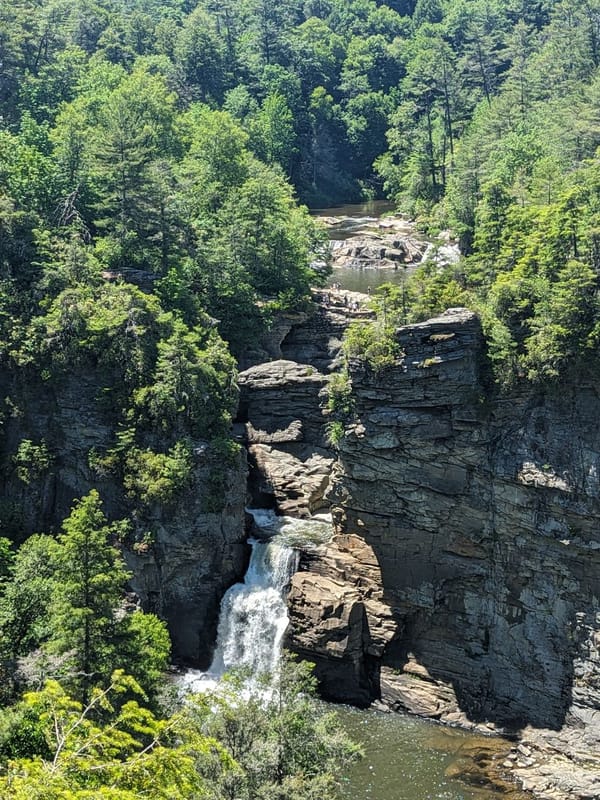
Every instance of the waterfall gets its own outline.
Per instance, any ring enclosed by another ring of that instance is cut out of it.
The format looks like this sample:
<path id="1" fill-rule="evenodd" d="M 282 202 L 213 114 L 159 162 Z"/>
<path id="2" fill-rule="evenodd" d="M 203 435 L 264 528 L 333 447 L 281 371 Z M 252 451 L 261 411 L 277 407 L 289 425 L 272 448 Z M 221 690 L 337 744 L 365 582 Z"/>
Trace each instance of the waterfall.
<path id="1" fill-rule="evenodd" d="M 215 655 L 209 673 L 216 679 L 235 667 L 246 667 L 255 675 L 273 672 L 277 666 L 281 644 L 288 622 L 285 594 L 290 580 L 297 567 L 297 551 L 277 540 L 261 541 L 251 538 L 252 552 L 250 563 L 243 583 L 236 584 L 228 590 L 222 600 Z"/>
<path id="2" fill-rule="evenodd" d="M 235 668 L 246 668 L 252 677 L 275 672 L 279 661 L 282 640 L 288 624 L 286 596 L 290 580 L 298 566 L 299 553 L 296 547 L 326 540 L 332 533 L 329 519 L 300 520 L 276 516 L 273 511 L 251 510 L 258 538 L 248 540 L 252 548 L 250 562 L 243 582 L 233 585 L 224 595 L 221 604 L 216 647 L 211 667 L 204 673 L 197 670 L 189 670 L 181 683 L 185 691 L 201 691 L 214 687 L 223 674 Z"/>

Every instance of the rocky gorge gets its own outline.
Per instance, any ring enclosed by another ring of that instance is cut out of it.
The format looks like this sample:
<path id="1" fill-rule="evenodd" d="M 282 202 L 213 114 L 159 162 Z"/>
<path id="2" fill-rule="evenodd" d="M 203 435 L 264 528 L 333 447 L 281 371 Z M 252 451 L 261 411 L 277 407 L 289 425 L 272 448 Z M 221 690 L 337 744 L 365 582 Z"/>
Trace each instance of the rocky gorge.
<path id="1" fill-rule="evenodd" d="M 298 518 L 330 512 L 334 530 L 330 542 L 305 547 L 290 587 L 287 646 L 315 664 L 323 696 L 333 700 L 415 714 L 451 724 L 509 736 L 515 747 L 484 762 L 494 782 L 510 775 L 541 799 L 594 798 L 600 795 L 600 539 L 599 535 L 600 399 L 595 385 L 564 386 L 556 393 L 524 390 L 500 396 L 492 386 L 485 342 L 477 315 L 461 308 L 395 332 L 401 355 L 394 364 L 377 372 L 342 355 L 341 342 L 348 324 L 372 320 L 367 294 L 332 288 L 315 291 L 311 308 L 278 318 L 265 338 L 249 347 L 240 364 L 236 438 L 245 445 L 227 459 L 207 441 L 191 437 L 193 462 L 190 479 L 173 503 L 150 503 L 133 521 L 134 536 L 124 549 L 132 575 L 131 588 L 144 608 L 158 612 L 168 621 L 176 660 L 204 668 L 211 662 L 221 597 L 244 573 L 249 557 L 244 509 L 247 503 Z M 116 425 L 101 396 L 103 387 L 89 369 L 77 369 L 52 387 L 29 375 L 1 372 L 5 426 L 2 515 L 5 528 L 54 531 L 75 498 L 97 485 L 111 519 L 126 517 L 131 507 L 118 475 L 95 468 L 89 453 L 106 453 L 114 446 Z M 341 438 L 331 443 L 328 385 L 339 371 L 347 372 L 353 404 Z M 13 457 L 22 441 L 45 442 L 53 464 L 26 482 L 18 476 Z"/>
<path id="2" fill-rule="evenodd" d="M 452 309 L 436 319 L 398 329 L 397 338 L 403 354 L 394 366 L 376 373 L 360 362 L 348 364 L 355 410 L 335 453 L 325 437 L 327 371 L 339 364 L 339 320 L 329 306 L 320 305 L 312 317 L 295 325 L 281 341 L 281 358 L 249 369 L 241 375 L 243 415 L 247 427 L 254 499 L 296 516 L 331 508 L 335 533 L 330 543 L 307 550 L 290 588 L 288 646 L 316 663 L 322 691 L 329 698 L 365 705 L 375 701 L 386 707 L 514 737 L 516 744 L 503 767 L 540 798 L 597 797 L 600 790 L 600 657 L 598 497 L 599 435 L 595 424 L 600 408 L 595 387 L 565 387 L 557 394 L 522 392 L 510 397 L 497 396 L 490 385 L 486 349 L 478 317 L 466 309 Z"/>

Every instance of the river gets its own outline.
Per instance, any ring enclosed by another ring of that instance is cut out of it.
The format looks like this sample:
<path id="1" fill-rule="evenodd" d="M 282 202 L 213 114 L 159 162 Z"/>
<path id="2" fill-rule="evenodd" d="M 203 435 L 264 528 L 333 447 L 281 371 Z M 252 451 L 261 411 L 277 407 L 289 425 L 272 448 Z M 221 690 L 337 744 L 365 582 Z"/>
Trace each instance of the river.
<path id="1" fill-rule="evenodd" d="M 458 251 L 455 245 L 447 241 L 435 242 L 421 234 L 410 220 L 402 220 L 395 210 L 394 205 L 388 201 L 377 200 L 359 204 L 350 204 L 327 208 L 313 209 L 311 213 L 326 223 L 333 252 L 354 237 L 374 237 L 374 242 L 387 232 L 379 226 L 385 216 L 390 214 L 394 221 L 392 232 L 427 246 L 427 257 L 445 261 L 455 261 L 458 257 Z M 380 268 L 376 266 L 361 268 L 336 265 L 329 279 L 329 286 L 338 282 L 343 289 L 368 294 L 372 290 L 384 283 L 390 283 L 402 285 L 417 267 L 419 263 L 399 264 L 394 268 Z"/>
<path id="2" fill-rule="evenodd" d="M 488 787 L 468 785 L 457 776 L 470 772 L 481 755 L 504 745 L 502 741 L 401 714 L 341 707 L 339 711 L 345 728 L 352 738 L 362 744 L 366 757 L 351 767 L 344 781 L 342 797 L 346 800 L 500 800 L 515 800 L 526 796 L 516 790 L 508 793 Z"/>

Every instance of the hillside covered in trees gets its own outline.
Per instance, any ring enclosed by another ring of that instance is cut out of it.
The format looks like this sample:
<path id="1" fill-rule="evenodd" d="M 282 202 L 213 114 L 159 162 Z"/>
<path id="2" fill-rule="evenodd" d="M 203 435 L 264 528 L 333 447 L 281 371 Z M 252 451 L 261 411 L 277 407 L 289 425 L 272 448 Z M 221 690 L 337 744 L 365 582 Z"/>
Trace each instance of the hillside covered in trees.
<path id="1" fill-rule="evenodd" d="M 16 485 L 38 488 L 54 467 L 53 436 L 20 435 L 28 391 L 61 399 L 73 390 L 68 376 L 93 376 L 92 406 L 108 432 L 109 446 L 88 448 L 84 470 L 95 482 L 81 498 L 69 498 L 71 514 L 35 536 L 12 495 L 0 499 L 0 684 L 0 797 L 89 798 L 106 785 L 105 798 L 184 797 L 311 797 L 332 786 L 336 760 L 350 758 L 351 751 L 326 720 L 315 734 L 306 708 L 296 709 L 305 741 L 314 736 L 316 752 L 291 741 L 284 754 L 268 751 L 263 774 L 232 749 L 206 709 L 167 720 L 156 693 L 169 658 L 169 635 L 159 617 L 127 608 L 123 549 L 152 546 L 151 509 L 176 500 L 205 451 L 224 465 L 236 455 L 229 428 L 237 403 L 236 360 L 281 312 L 308 307 L 311 287 L 323 283 L 327 236 L 306 208 L 386 196 L 431 233 L 448 228 L 458 237 L 464 257 L 457 265 L 425 265 L 403 289 L 383 286 L 375 296 L 385 322 L 350 338 L 351 355 L 373 352 L 384 367 L 396 354 L 386 343 L 395 327 L 460 304 L 476 309 L 483 321 L 498 388 L 595 379 L 600 341 L 600 0 L 199 0 L 15 0 L 0 6 L 0 412 L 3 441 L 1 471 Z M 119 501 L 106 510 L 98 486 L 109 476 L 119 487 Z M 225 504 L 222 470 L 212 473 L 213 513 Z M 162 776 L 165 792 L 141 796 L 149 773 Z M 265 741 L 274 743 L 282 731 L 272 719 L 264 720 Z M 319 757 L 325 772 L 309 773 Z"/>
<path id="2" fill-rule="evenodd" d="M 2 184 L 0 236 L 3 274 L 12 287 L 5 319 L 33 314 L 27 296 L 55 297 L 70 284 L 101 280 L 102 271 L 141 270 L 150 274 L 165 311 L 175 310 L 189 324 L 201 309 L 221 320 L 219 328 L 236 353 L 272 310 L 297 305 L 311 279 L 307 255 L 319 250 L 320 236 L 292 196 L 314 206 L 385 194 L 433 228 L 451 227 L 470 259 L 453 275 L 428 275 L 423 315 L 441 307 L 449 295 L 482 308 L 502 381 L 555 378 L 575 356 L 595 350 L 595 275 L 597 268 L 597 170 L 594 159 L 600 141 L 598 86 L 600 10 L 596 1 L 426 0 L 380 3 L 369 0 L 202 2 L 19 2 L 0 11 L 0 173 Z"/>

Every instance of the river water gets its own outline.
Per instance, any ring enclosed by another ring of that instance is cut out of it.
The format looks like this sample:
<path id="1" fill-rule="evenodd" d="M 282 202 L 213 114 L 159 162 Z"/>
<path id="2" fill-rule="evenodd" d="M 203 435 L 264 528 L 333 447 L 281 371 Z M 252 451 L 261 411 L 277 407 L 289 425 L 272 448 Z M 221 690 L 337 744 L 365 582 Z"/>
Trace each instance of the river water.
<path id="1" fill-rule="evenodd" d="M 448 242 L 435 243 L 417 231 L 415 225 L 408 220 L 400 224 L 394 205 L 388 201 L 378 200 L 359 204 L 350 204 L 327 208 L 313 209 L 310 213 L 326 222 L 331 243 L 333 249 L 354 236 L 386 233 L 378 227 L 383 215 L 394 215 L 394 231 L 403 236 L 426 243 L 429 247 L 425 257 L 452 263 L 458 258 L 458 251 L 455 245 Z M 367 269 L 360 269 L 352 267 L 335 267 L 329 279 L 329 286 L 337 282 L 344 289 L 365 294 L 384 283 L 402 285 L 419 264 L 399 264 L 397 269 L 371 267 Z"/>
<path id="2" fill-rule="evenodd" d="M 502 797 L 508 800 L 506 793 L 488 787 L 468 785 L 455 776 L 471 767 L 479 749 L 486 751 L 495 741 L 458 729 L 450 728 L 407 715 L 345 708 L 339 710 L 344 726 L 353 739 L 363 745 L 366 757 L 351 767 L 344 782 L 342 797 L 346 800 L 498 800 Z M 519 792 L 510 792 L 511 800 L 523 797 Z"/>

